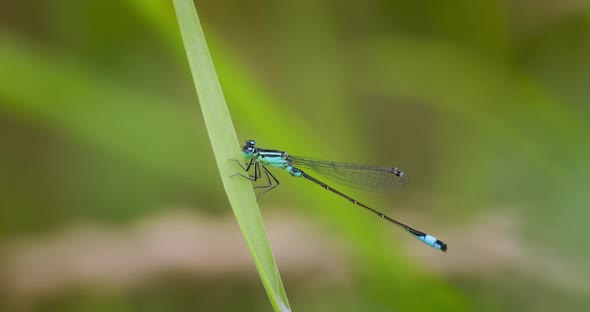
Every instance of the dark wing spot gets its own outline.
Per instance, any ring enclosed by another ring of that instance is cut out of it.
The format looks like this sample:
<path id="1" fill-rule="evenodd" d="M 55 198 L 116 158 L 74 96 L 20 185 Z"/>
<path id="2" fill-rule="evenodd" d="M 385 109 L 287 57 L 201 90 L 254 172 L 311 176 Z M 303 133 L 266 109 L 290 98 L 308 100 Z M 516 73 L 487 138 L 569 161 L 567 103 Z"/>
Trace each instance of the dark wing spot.
<path id="1" fill-rule="evenodd" d="M 394 168 L 391 168 L 390 172 L 399 177 L 403 177 L 404 176 L 404 172 L 397 168 L 393 167 Z"/>

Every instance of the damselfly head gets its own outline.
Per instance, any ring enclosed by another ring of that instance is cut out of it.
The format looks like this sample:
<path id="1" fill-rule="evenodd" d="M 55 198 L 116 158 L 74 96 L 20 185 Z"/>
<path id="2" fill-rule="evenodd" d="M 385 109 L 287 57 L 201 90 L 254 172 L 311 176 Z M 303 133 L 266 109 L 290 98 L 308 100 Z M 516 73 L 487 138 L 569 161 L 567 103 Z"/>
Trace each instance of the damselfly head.
<path id="1" fill-rule="evenodd" d="M 243 147 L 242 152 L 246 155 L 244 156 L 250 157 L 254 153 L 256 148 L 256 144 L 254 140 L 247 140 L 244 146 Z"/>

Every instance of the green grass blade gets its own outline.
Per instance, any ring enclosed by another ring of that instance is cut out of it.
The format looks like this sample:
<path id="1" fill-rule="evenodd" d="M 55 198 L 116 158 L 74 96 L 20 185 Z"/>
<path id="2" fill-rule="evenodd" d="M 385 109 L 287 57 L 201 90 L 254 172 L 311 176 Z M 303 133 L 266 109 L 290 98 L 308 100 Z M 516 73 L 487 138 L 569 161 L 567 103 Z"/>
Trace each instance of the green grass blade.
<path id="1" fill-rule="evenodd" d="M 185 47 L 204 119 L 225 190 L 247 243 L 264 286 L 275 311 L 290 311 L 289 305 L 265 231 L 260 213 L 250 183 L 246 179 L 230 178 L 239 168 L 228 159 L 240 159 L 239 144 L 206 43 L 194 5 L 192 0 L 173 0 L 174 5 L 181 33 Z"/>

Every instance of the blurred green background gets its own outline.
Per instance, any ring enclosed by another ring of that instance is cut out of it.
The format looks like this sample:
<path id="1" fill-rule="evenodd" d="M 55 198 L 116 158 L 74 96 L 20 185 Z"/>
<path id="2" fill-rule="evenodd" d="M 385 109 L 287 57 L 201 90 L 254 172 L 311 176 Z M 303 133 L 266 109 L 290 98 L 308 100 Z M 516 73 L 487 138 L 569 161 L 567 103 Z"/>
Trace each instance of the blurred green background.
<path id="1" fill-rule="evenodd" d="M 277 171 L 281 186 L 259 202 L 293 311 L 587 311 L 590 304 L 590 237 L 584 229 L 589 218 L 587 180 L 590 175 L 590 108 L 590 8 L 586 1 L 354 1 L 201 1 L 196 3 L 240 141 L 255 138 L 260 146 L 330 160 L 399 166 L 410 176 L 409 186 L 394 193 L 374 194 L 341 188 L 350 195 L 450 244 L 447 255 L 427 247 L 403 232 L 320 188 Z M 43 1 L 2 2 L 0 16 L 0 311 L 272 311 L 225 197 L 196 98 L 170 0 Z"/>

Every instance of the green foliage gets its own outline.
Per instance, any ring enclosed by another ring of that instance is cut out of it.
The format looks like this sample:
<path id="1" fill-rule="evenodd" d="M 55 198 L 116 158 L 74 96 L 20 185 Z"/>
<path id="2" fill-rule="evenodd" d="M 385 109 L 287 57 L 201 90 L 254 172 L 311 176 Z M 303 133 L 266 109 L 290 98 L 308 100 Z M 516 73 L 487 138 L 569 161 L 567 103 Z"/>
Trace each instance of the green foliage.
<path id="1" fill-rule="evenodd" d="M 174 3 L 181 33 L 185 44 L 186 52 L 191 69 L 201 108 L 223 183 L 229 200 L 237 220 L 253 258 L 263 284 L 275 311 L 290 311 L 288 300 L 265 232 L 261 216 L 251 187 L 247 180 L 233 177 L 235 172 L 240 169 L 230 159 L 241 160 L 236 136 L 226 103 L 212 62 L 201 26 L 192 0 L 175 0 Z"/>

